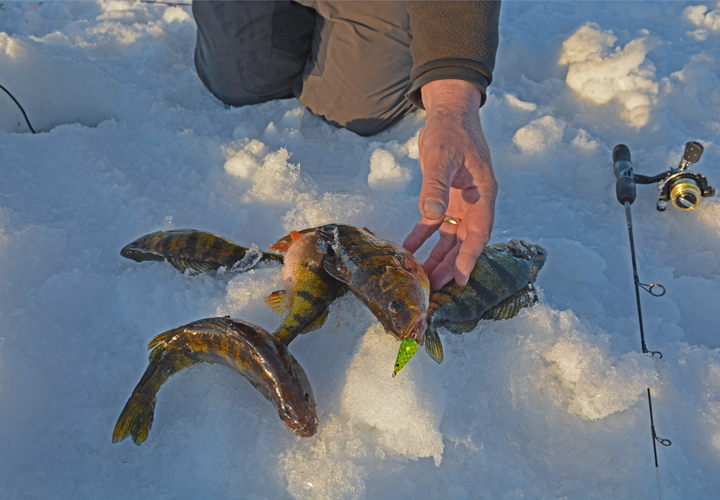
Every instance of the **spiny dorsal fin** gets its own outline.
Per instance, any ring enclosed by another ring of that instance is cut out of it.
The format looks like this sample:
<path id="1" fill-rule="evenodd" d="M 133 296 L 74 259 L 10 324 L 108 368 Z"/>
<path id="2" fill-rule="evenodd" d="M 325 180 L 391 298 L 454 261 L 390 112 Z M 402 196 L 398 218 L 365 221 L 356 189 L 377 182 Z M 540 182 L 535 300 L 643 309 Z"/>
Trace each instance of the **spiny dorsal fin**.
<path id="1" fill-rule="evenodd" d="M 287 298 L 287 294 L 285 290 L 279 290 L 272 293 L 267 297 L 266 296 L 265 301 L 275 313 L 279 315 L 283 315 L 287 313 L 288 307 Z"/>
<path id="2" fill-rule="evenodd" d="M 428 327 L 425 332 L 424 346 L 426 351 L 430 356 L 434 360 L 438 363 L 442 363 L 444 357 L 442 345 L 439 336 L 435 328 Z"/>
<path id="3" fill-rule="evenodd" d="M 531 284 L 512 295 L 484 313 L 482 319 L 502 320 L 511 318 L 517 315 L 520 309 L 524 307 L 529 307 L 538 302 L 537 294 Z"/>

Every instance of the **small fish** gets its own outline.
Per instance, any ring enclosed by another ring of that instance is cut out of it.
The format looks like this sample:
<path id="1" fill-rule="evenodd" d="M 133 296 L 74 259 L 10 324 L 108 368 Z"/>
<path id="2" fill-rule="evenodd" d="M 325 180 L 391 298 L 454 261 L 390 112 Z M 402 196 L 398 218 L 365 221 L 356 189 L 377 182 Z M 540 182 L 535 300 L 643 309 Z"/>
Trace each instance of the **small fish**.
<path id="1" fill-rule="evenodd" d="M 203 319 L 158 335 L 149 344 L 151 351 L 149 365 L 125 406 L 114 429 L 112 442 L 116 443 L 130 436 L 138 446 L 145 441 L 152 425 L 158 391 L 164 382 L 177 372 L 192 365 L 204 362 L 222 364 L 239 372 L 270 401 L 274 404 L 282 421 L 292 432 L 301 437 L 309 437 L 316 433 L 318 423 L 311 386 L 303 369 L 285 347 L 277 342 L 264 330 L 252 324 L 228 317 Z"/>
<path id="2" fill-rule="evenodd" d="M 402 340 L 395 364 L 395 368 L 392 377 L 395 378 L 396 374 L 403 368 L 416 352 L 418 348 L 417 342 L 412 338 L 406 338 Z"/>
<path id="3" fill-rule="evenodd" d="M 291 242 L 285 238 L 268 248 L 274 251 L 284 253 L 284 264 L 282 271 L 285 286 L 283 290 L 276 291 L 264 300 L 277 314 L 286 314 L 281 326 L 271 335 L 287 346 L 299 333 L 306 333 L 322 326 L 327 318 L 329 305 L 333 300 L 346 292 L 348 287 L 331 277 L 325 270 L 322 263 L 325 256 L 325 250 L 317 233 L 306 231 L 304 235 L 296 231 L 290 231 Z"/>
<path id="4" fill-rule="evenodd" d="M 323 262 L 326 272 L 346 285 L 366 305 L 388 331 L 400 339 L 413 338 L 417 343 L 422 345 L 427 324 L 426 318 L 429 301 L 429 280 L 424 268 L 417 262 L 412 254 L 399 245 L 381 239 L 366 230 L 344 225 L 330 224 L 317 228 L 317 232 L 326 242 L 327 254 Z"/>
<path id="5" fill-rule="evenodd" d="M 437 331 L 442 326 L 454 333 L 462 333 L 470 331 L 475 328 L 481 319 L 507 319 L 516 315 L 521 308 L 533 305 L 537 300 L 533 285 L 539 271 L 544 265 L 548 252 L 540 246 L 514 239 L 506 243 L 497 244 L 486 248 L 478 260 L 466 285 L 461 287 L 452 281 L 430 296 L 430 305 L 428 309 L 428 321 L 426 350 L 438 363 L 442 362 L 443 354 Z"/>
<path id="6" fill-rule="evenodd" d="M 123 257 L 139 262 L 146 261 L 161 261 L 166 260 L 181 272 L 189 271 L 192 275 L 225 267 L 235 271 L 245 271 L 251 269 L 261 262 L 282 262 L 282 256 L 261 251 L 255 246 L 249 249 L 238 245 L 227 239 L 211 233 L 188 229 L 161 231 L 146 235 L 127 245 L 120 252 Z"/>

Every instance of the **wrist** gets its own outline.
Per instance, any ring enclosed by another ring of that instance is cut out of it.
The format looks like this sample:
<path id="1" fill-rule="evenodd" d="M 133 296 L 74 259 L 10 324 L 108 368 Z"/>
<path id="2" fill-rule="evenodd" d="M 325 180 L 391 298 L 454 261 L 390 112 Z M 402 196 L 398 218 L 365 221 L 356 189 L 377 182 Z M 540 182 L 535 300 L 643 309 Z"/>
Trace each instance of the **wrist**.
<path id="1" fill-rule="evenodd" d="M 477 114 L 482 101 L 482 92 L 478 87 L 471 83 L 463 80 L 446 79 L 448 80 L 437 80 L 429 82 L 422 86 L 421 90 L 423 103 L 425 107 L 428 116 L 437 113 L 449 113 L 465 115 L 470 114 Z"/>

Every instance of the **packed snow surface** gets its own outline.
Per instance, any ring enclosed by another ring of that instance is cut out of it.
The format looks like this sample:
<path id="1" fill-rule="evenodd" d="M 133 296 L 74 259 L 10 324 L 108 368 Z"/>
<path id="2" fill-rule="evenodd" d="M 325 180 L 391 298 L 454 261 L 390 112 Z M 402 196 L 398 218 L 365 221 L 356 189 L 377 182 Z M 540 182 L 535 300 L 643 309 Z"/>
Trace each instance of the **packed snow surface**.
<path id="1" fill-rule="evenodd" d="M 209 231 L 261 250 L 291 231 L 333 221 L 367 228 L 400 244 L 418 219 L 417 200 L 421 179 L 416 142 L 425 117 L 418 111 L 379 136 L 364 138 L 324 123 L 293 99 L 228 109 L 203 87 L 192 64 L 196 30 L 189 6 L 130 2 L 24 2 L 0 1 L 0 82 L 18 98 L 38 133 L 31 135 L 17 106 L 2 92 L 0 99 L 0 498 L 477 499 L 651 499 L 659 497 L 646 392 L 651 388 L 656 432 L 673 446 L 658 446 L 659 481 L 664 499 L 717 499 L 720 479 L 720 199 L 707 197 L 694 212 L 656 211 L 657 187 L 640 185 L 632 210 L 640 281 L 666 285 L 667 295 L 657 299 L 642 291 L 647 345 L 663 359 L 641 353 L 625 211 L 616 201 L 611 151 L 620 142 L 630 147 L 636 172 L 650 176 L 678 165 L 687 141 L 700 141 L 706 149 L 696 168 L 720 186 L 720 4 L 716 2 L 505 2 L 502 7 L 498 63 L 482 118 L 500 188 L 492 242 L 521 238 L 548 248 L 549 258 L 537 281 L 540 304 L 507 321 L 482 323 L 463 336 L 441 331 L 446 360 L 438 366 L 421 350 L 394 380 L 391 375 L 398 344 L 355 297 L 347 294 L 332 305 L 327 323 L 289 346 L 312 382 L 320 419 L 318 434 L 305 440 L 288 432 L 269 403 L 240 375 L 221 366 L 199 365 L 174 376 L 159 392 L 155 421 L 146 443 L 110 443 L 115 421 L 147 364 L 147 343 L 158 333 L 204 318 L 229 314 L 273 330 L 280 322 L 263 298 L 283 285 L 279 267 L 196 276 L 182 275 L 166 263 L 123 260 L 118 250 L 139 236 L 159 230 L 189 228 Z M 417 254 L 422 261 L 432 248 L 427 244 Z"/>

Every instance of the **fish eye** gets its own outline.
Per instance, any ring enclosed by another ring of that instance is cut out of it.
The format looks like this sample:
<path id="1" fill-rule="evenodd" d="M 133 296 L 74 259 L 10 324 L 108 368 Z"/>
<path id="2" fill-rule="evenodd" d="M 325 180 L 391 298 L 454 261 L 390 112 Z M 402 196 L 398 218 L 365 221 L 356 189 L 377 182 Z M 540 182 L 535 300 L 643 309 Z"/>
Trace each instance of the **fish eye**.
<path id="1" fill-rule="evenodd" d="M 305 393 L 304 398 L 305 402 L 309 403 L 310 401 L 310 397 L 308 393 Z"/>
<path id="2" fill-rule="evenodd" d="M 389 309 L 393 312 L 397 314 L 403 311 L 404 307 L 402 303 L 396 300 L 392 300 L 389 305 Z"/>

